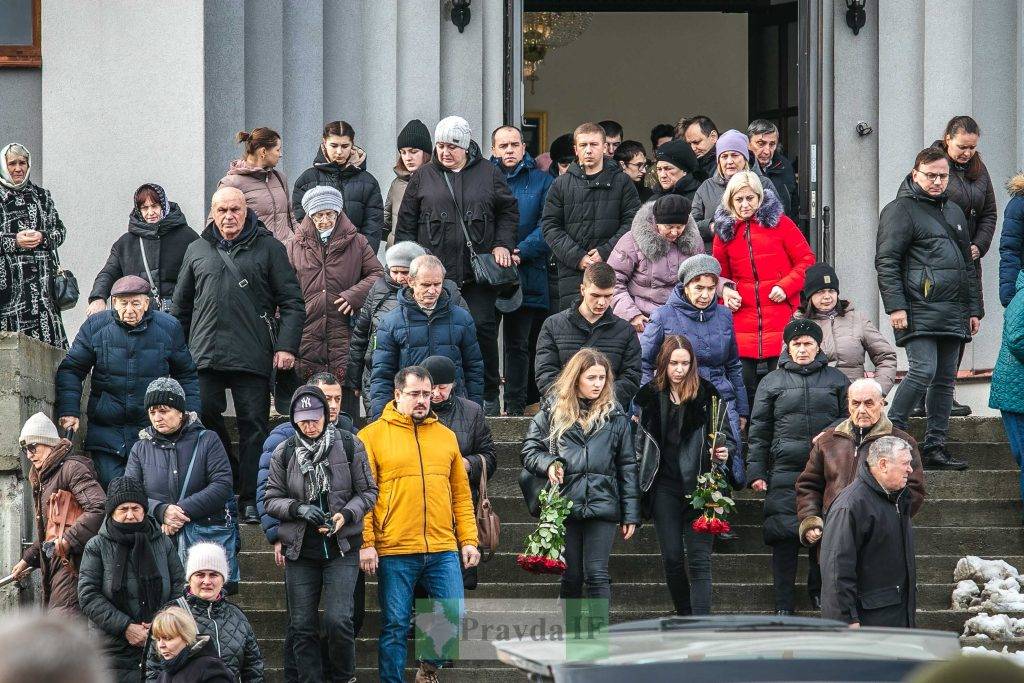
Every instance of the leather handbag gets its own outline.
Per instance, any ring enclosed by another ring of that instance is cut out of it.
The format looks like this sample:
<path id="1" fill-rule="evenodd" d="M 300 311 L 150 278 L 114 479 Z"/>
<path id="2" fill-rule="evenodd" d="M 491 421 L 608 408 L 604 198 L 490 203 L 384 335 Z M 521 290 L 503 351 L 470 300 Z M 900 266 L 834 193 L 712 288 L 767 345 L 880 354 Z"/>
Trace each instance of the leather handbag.
<path id="1" fill-rule="evenodd" d="M 51 297 L 54 304 L 61 311 L 72 309 L 76 306 L 80 295 L 77 279 L 71 271 L 61 267 L 57 251 L 53 249 L 53 253 L 57 268 L 51 279 Z"/>
<path id="2" fill-rule="evenodd" d="M 638 417 L 635 423 L 634 444 L 635 454 L 638 467 L 640 490 L 644 493 L 649 492 L 657 474 L 660 462 L 660 446 L 651 434 L 642 426 Z"/>
<path id="3" fill-rule="evenodd" d="M 540 514 L 540 506 L 539 493 L 549 486 L 549 480 L 547 476 L 539 476 L 535 475 L 524 466 L 519 474 L 518 481 L 521 490 L 528 510 L 532 517 L 539 518 Z M 551 441 L 550 446 L 551 453 L 557 460 L 557 443 Z"/>
<path id="4" fill-rule="evenodd" d="M 62 549 L 62 543 L 66 530 L 75 524 L 84 511 L 72 493 L 68 490 L 60 489 L 51 495 L 47 503 L 47 519 L 44 542 L 54 542 L 56 547 L 56 556 L 73 572 L 77 574 L 77 570 L 67 555 Z"/>
<path id="5" fill-rule="evenodd" d="M 487 562 L 492 558 L 498 546 L 500 533 L 500 519 L 493 509 L 487 493 L 487 470 L 486 463 L 482 462 L 479 490 L 479 497 L 475 515 L 477 525 L 479 546 L 482 561 Z"/>
<path id="6" fill-rule="evenodd" d="M 474 247 L 463 217 L 463 212 L 456 198 L 447 173 L 443 173 L 443 177 L 455 205 L 460 226 L 466 239 L 466 244 L 470 257 L 470 261 L 475 281 L 479 284 L 493 287 L 504 290 L 518 287 L 520 283 L 518 268 L 513 264 L 507 267 L 500 266 L 491 253 L 480 254 L 475 252 Z"/>

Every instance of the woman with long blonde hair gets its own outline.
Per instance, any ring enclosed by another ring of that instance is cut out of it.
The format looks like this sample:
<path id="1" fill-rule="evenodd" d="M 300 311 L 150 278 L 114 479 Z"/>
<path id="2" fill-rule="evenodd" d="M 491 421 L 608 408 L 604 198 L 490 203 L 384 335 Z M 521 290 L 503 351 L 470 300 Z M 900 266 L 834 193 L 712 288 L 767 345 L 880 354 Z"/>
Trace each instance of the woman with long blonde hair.
<path id="1" fill-rule="evenodd" d="M 523 467 L 534 476 L 547 478 L 551 484 L 560 486 L 562 494 L 573 502 L 566 525 L 565 558 L 567 569 L 561 578 L 561 598 L 583 598 L 583 583 L 587 584 L 589 598 L 610 599 L 609 557 L 617 526 L 625 541 L 631 538 L 640 520 L 640 500 L 638 477 L 629 418 L 615 401 L 613 372 L 605 354 L 585 347 L 570 359 L 550 389 L 541 409 L 530 424 L 523 448 Z"/>

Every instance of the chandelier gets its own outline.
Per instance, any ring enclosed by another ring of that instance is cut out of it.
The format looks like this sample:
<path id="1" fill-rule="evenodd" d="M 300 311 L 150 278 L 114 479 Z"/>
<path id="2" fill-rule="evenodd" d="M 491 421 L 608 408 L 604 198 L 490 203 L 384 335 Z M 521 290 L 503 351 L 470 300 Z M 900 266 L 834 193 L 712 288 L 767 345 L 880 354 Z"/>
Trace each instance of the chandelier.
<path id="1" fill-rule="evenodd" d="M 523 79 L 530 82 L 531 95 L 534 91 L 534 84 L 538 79 L 537 70 L 547 55 L 549 49 L 567 46 L 579 38 L 590 25 L 592 14 L 588 12 L 525 12 L 523 22 Z"/>

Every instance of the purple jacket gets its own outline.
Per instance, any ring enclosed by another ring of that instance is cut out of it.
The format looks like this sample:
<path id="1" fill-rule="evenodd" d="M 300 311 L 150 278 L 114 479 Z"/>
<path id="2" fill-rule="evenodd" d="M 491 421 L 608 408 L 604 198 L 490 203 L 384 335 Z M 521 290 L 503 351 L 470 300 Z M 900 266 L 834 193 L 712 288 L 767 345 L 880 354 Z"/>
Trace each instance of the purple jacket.
<path id="1" fill-rule="evenodd" d="M 690 219 L 682 235 L 672 244 L 657 233 L 652 202 L 648 202 L 639 209 L 634 218 L 630 230 L 618 240 L 607 261 L 616 272 L 616 283 L 612 309 L 615 315 L 628 321 L 641 314 L 650 317 L 654 310 L 666 302 L 672 289 L 678 283 L 678 269 L 682 262 L 694 254 L 704 253 L 703 243 L 695 221 Z"/>

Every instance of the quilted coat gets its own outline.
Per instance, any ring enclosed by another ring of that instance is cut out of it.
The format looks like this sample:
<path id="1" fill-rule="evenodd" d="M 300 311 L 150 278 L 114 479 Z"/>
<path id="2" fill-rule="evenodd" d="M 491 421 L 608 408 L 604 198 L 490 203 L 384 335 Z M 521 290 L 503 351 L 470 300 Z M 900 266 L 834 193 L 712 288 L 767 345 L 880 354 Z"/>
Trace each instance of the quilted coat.
<path id="1" fill-rule="evenodd" d="M 244 159 L 236 159 L 231 162 L 228 172 L 218 183 L 218 187 L 233 187 L 243 192 L 248 208 L 252 209 L 265 226 L 276 238 L 282 242 L 291 237 L 298 225 L 292 214 L 287 180 L 283 172 L 276 168 L 266 169 L 249 165 Z"/>
<path id="2" fill-rule="evenodd" d="M 992 376 L 989 403 L 989 407 L 1007 412 L 1024 413 L 1024 392 L 1020 391 L 1024 383 L 1024 271 L 1018 274 L 1016 293 L 1004 313 L 1002 340 L 996 364 Z"/>

